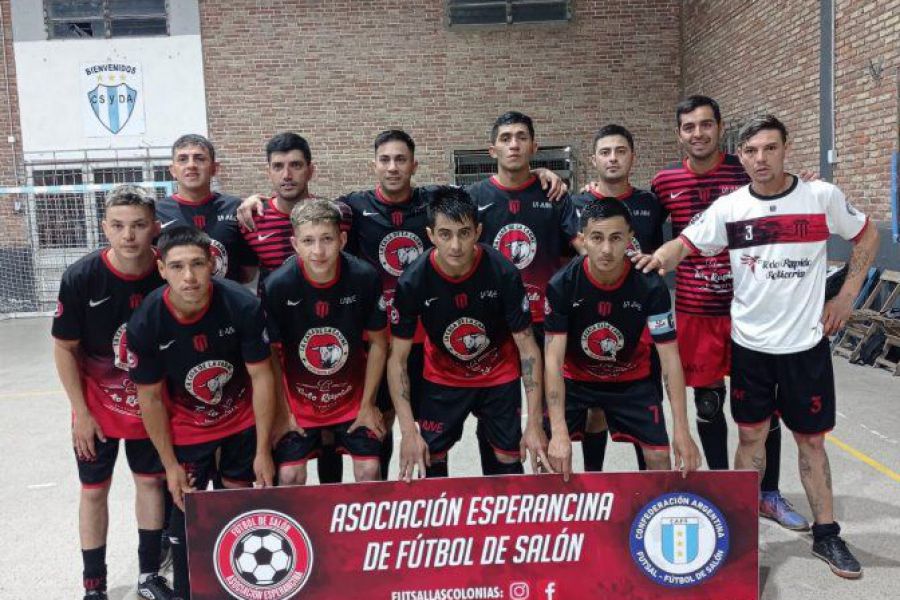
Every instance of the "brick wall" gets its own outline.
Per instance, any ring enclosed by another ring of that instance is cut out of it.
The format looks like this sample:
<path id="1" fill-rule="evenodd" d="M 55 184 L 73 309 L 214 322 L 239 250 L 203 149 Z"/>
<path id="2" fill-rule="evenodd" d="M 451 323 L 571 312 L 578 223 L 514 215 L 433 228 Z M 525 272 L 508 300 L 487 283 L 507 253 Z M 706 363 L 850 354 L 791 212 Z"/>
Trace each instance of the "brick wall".
<path id="1" fill-rule="evenodd" d="M 0 0 L 0 10 L 2 10 L 2 30 L 6 60 L 5 68 L 0 68 L 0 186 L 17 186 L 15 167 L 17 164 L 21 173 L 22 158 L 21 151 L 21 140 L 12 33 L 12 21 L 9 0 Z M 25 243 L 25 224 L 21 214 L 14 211 L 14 198 L 7 196 L 0 196 L 0 237 L 0 248 L 19 247 Z M 9 135 L 15 136 L 15 143 L 11 144 L 6 140 Z"/>
<path id="2" fill-rule="evenodd" d="M 567 24 L 458 29 L 445 27 L 443 0 L 380 2 L 365 0 L 311 1 L 264 8 L 256 0 L 206 0 L 200 4 L 210 133 L 222 155 L 221 187 L 235 193 L 269 189 L 262 174 L 265 142 L 272 133 L 289 128 L 308 136 L 319 170 L 313 190 L 320 194 L 333 194 L 370 186 L 371 143 L 378 131 L 397 126 L 411 133 L 418 144 L 418 183 L 449 181 L 453 149 L 486 147 L 489 127 L 494 118 L 508 109 L 521 110 L 535 118 L 538 143 L 574 145 L 580 163 L 579 180 L 584 182 L 592 132 L 601 124 L 615 120 L 631 128 L 637 139 L 639 157 L 635 181 L 645 186 L 653 172 L 677 153 L 672 132 L 672 109 L 678 98 L 680 1 L 650 0 L 635 4 L 574 0 L 574 19 Z"/>

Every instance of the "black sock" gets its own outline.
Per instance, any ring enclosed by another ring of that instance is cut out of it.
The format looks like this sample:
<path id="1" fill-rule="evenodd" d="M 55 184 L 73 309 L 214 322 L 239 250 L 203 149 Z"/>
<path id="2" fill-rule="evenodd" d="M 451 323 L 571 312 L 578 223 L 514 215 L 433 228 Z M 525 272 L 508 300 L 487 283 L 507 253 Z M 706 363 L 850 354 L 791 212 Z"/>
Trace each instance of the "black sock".
<path id="1" fill-rule="evenodd" d="M 433 478 L 448 477 L 448 465 L 446 461 L 441 461 L 437 462 L 432 462 L 431 466 L 426 467 L 426 478 Z"/>
<path id="2" fill-rule="evenodd" d="M 698 394 L 711 392 L 717 394 L 718 408 L 705 418 L 698 416 L 701 412 L 698 404 L 698 412 L 697 425 L 699 435 L 709 469 L 714 470 L 728 470 L 727 426 L 722 408 L 724 404 L 725 388 L 695 388 L 695 403 Z"/>
<path id="3" fill-rule="evenodd" d="M 608 437 L 607 430 L 599 432 L 585 432 L 582 441 L 582 449 L 584 460 L 584 467 L 586 472 L 601 472 L 603 468 Z"/>
<path id="4" fill-rule="evenodd" d="M 83 564 L 83 585 L 86 592 L 95 591 L 106 591 L 107 568 L 106 561 L 106 544 L 98 548 L 87 550 L 82 550 Z"/>
<path id="5" fill-rule="evenodd" d="M 647 466 L 642 447 L 638 444 L 634 442 L 633 446 L 635 453 L 637 462 L 638 470 L 641 471 L 647 471 Z"/>
<path id="6" fill-rule="evenodd" d="M 380 464 L 381 477 L 382 481 L 387 481 L 388 479 L 390 463 L 392 458 L 393 450 L 393 442 L 394 440 L 392 431 L 387 431 L 382 441 L 382 446 L 379 458 Z"/>
<path id="7" fill-rule="evenodd" d="M 478 443 L 479 452 L 483 475 L 494 475 L 501 474 L 500 466 L 493 449 L 488 440 L 485 431 L 479 419 L 476 429 L 476 436 Z"/>
<path id="8" fill-rule="evenodd" d="M 164 506 L 163 521 L 163 531 L 167 530 L 169 525 L 171 513 L 174 504 L 172 498 L 172 496 L 168 489 L 168 488 L 165 484 L 163 487 Z"/>
<path id="9" fill-rule="evenodd" d="M 138 529 L 139 539 L 138 551 L 139 563 L 139 574 L 158 573 L 160 567 L 161 539 L 162 529 L 150 530 Z"/>
<path id="10" fill-rule="evenodd" d="M 761 491 L 775 491 L 779 490 L 780 470 L 781 446 L 781 431 L 780 420 L 777 415 L 773 415 L 770 424 L 770 428 L 765 445 L 766 453 L 766 469 L 760 485 Z"/>
<path id="11" fill-rule="evenodd" d="M 497 460 L 495 455 L 495 459 L 497 464 L 497 474 L 505 475 L 518 474 L 524 474 L 524 464 L 518 460 L 511 463 L 507 463 Z"/>
<path id="12" fill-rule="evenodd" d="M 828 524 L 818 524 L 814 523 L 812 526 L 812 533 L 815 541 L 834 535 L 839 535 L 841 530 L 839 525 L 836 521 Z"/>
<path id="13" fill-rule="evenodd" d="M 169 531 L 173 559 L 172 563 L 173 571 L 173 588 L 177 597 L 190 598 L 190 583 L 188 575 L 188 569 L 184 513 L 176 506 L 172 512 Z"/>
<path id="14" fill-rule="evenodd" d="M 339 483 L 342 481 L 343 469 L 343 460 L 341 455 L 337 452 L 334 444 L 321 446 L 321 451 L 317 459 L 317 471 L 320 483 Z"/>

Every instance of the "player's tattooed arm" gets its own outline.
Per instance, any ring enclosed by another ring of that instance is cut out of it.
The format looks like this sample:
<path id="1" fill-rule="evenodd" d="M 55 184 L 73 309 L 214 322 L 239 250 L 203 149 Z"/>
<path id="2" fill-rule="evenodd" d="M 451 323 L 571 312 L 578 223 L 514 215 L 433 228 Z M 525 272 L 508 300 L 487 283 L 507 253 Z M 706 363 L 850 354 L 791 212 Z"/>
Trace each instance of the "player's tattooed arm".
<path id="1" fill-rule="evenodd" d="M 84 396 L 78 355 L 80 340 L 64 340 L 56 338 L 54 342 L 54 359 L 59 377 L 71 405 L 73 418 L 72 429 L 72 438 L 73 446 L 79 458 L 91 460 L 96 457 L 95 438 L 105 443 L 106 439 L 101 428 L 88 408 Z"/>
<path id="2" fill-rule="evenodd" d="M 137 384 L 138 401 L 140 406 L 143 424 L 147 433 L 158 453 L 165 469 L 168 488 L 173 497 L 174 502 L 183 512 L 184 508 L 184 493 L 194 491 L 193 484 L 176 458 L 172 441 L 170 429 L 169 415 L 162 398 L 164 380 L 150 385 Z"/>
<path id="3" fill-rule="evenodd" d="M 682 471 L 684 476 L 690 471 L 696 470 L 700 467 L 701 459 L 699 450 L 690 433 L 687 416 L 686 391 L 684 377 L 677 342 L 656 344 L 660 360 L 663 379 L 667 396 L 671 405 L 674 424 L 673 433 L 674 468 Z M 658 408 L 654 418 L 663 418 Z"/>
<path id="4" fill-rule="evenodd" d="M 348 434 L 360 427 L 366 427 L 381 439 L 386 434 L 386 430 L 382 414 L 376 405 L 376 395 L 385 372 L 388 350 L 388 341 L 387 328 L 379 331 L 368 331 L 369 347 L 368 351 L 363 391 L 360 410 L 356 418 L 349 428 Z"/>
<path id="5" fill-rule="evenodd" d="M 400 479 L 410 482 L 415 476 L 421 478 L 425 476 L 425 469 L 430 463 L 430 458 L 426 444 L 419 431 L 414 419 L 411 408 L 410 381 L 408 375 L 408 359 L 412 346 L 412 340 L 394 336 L 391 340 L 391 345 L 387 365 L 388 384 L 392 400 L 402 434 L 400 453 Z"/>
<path id="6" fill-rule="evenodd" d="M 523 384 L 526 393 L 527 409 L 527 421 L 522 440 L 522 461 L 526 459 L 527 455 L 531 455 L 531 462 L 534 472 L 538 472 L 541 465 L 548 466 L 549 462 L 546 452 L 547 446 L 547 441 L 542 424 L 542 407 L 543 389 L 542 358 L 530 325 L 521 331 L 512 334 L 519 353 Z"/>
<path id="7" fill-rule="evenodd" d="M 275 468 L 272 456 L 271 440 L 275 416 L 278 410 L 276 401 L 275 382 L 270 359 L 255 363 L 246 363 L 246 367 L 252 383 L 252 400 L 257 436 L 257 446 L 253 466 L 256 477 L 255 485 L 259 487 L 271 487 L 274 483 Z"/>
<path id="8" fill-rule="evenodd" d="M 551 430 L 551 437 L 547 451 L 550 468 L 555 472 L 563 474 L 564 480 L 568 480 L 572 467 L 572 456 L 571 443 L 565 417 L 565 384 L 562 372 L 567 342 L 567 334 L 547 333 L 545 337 L 545 365 L 544 378 L 547 404 Z"/>
<path id="9" fill-rule="evenodd" d="M 855 244 L 849 262 L 847 275 L 839 293 L 825 304 L 821 320 L 826 337 L 832 335 L 846 325 L 852 311 L 852 305 L 862 286 L 877 253 L 879 242 L 879 235 L 877 229 L 872 223 L 868 222 Z"/>

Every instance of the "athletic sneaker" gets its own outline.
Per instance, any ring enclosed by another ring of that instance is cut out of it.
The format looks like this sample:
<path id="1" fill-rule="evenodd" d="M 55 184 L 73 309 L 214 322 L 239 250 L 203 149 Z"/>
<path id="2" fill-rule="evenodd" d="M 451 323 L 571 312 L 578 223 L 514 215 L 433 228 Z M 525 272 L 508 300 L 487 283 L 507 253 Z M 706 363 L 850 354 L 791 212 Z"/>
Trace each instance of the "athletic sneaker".
<path id="1" fill-rule="evenodd" d="M 163 577 L 159 575 L 155 575 L 150 577 L 142 583 L 139 583 L 137 591 L 140 598 L 144 598 L 148 600 L 175 600 L 175 596 L 173 591 L 169 586 L 167 580 Z"/>
<path id="2" fill-rule="evenodd" d="M 836 575 L 850 579 L 855 579 L 861 577 L 862 569 L 859 562 L 853 555 L 842 538 L 838 535 L 829 535 L 813 543 L 812 550 L 813 555 L 825 561 Z"/>
<path id="3" fill-rule="evenodd" d="M 780 491 L 777 490 L 773 491 L 765 491 L 761 492 L 759 507 L 760 516 L 770 519 L 775 521 L 785 528 L 796 531 L 804 531 L 809 530 L 810 526 L 806 519 L 799 513 L 795 510 L 789 501 L 781 495 Z"/>
<path id="4" fill-rule="evenodd" d="M 83 600 L 108 600 L 107 591 L 92 591 L 86 593 L 83 598 Z"/>

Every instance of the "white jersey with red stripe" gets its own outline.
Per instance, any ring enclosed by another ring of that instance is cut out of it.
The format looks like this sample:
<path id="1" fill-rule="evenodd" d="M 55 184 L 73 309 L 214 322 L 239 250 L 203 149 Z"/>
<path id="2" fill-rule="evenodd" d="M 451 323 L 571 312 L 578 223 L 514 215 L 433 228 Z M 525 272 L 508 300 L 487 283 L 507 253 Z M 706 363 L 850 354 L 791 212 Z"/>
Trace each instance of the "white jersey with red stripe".
<path id="1" fill-rule="evenodd" d="M 786 354 L 807 350 L 820 342 L 824 333 L 820 318 L 823 314 L 826 273 L 826 243 L 830 234 L 836 234 L 848 240 L 856 238 L 864 229 L 867 219 L 846 200 L 844 194 L 832 184 L 820 181 L 804 182 L 791 175 L 793 183 L 786 191 L 775 196 L 763 196 L 755 193 L 749 185 L 718 199 L 692 224 L 679 237 L 694 250 L 704 254 L 714 254 L 728 247 L 734 280 L 734 299 L 731 306 L 732 339 L 743 347 L 772 354 Z"/>

